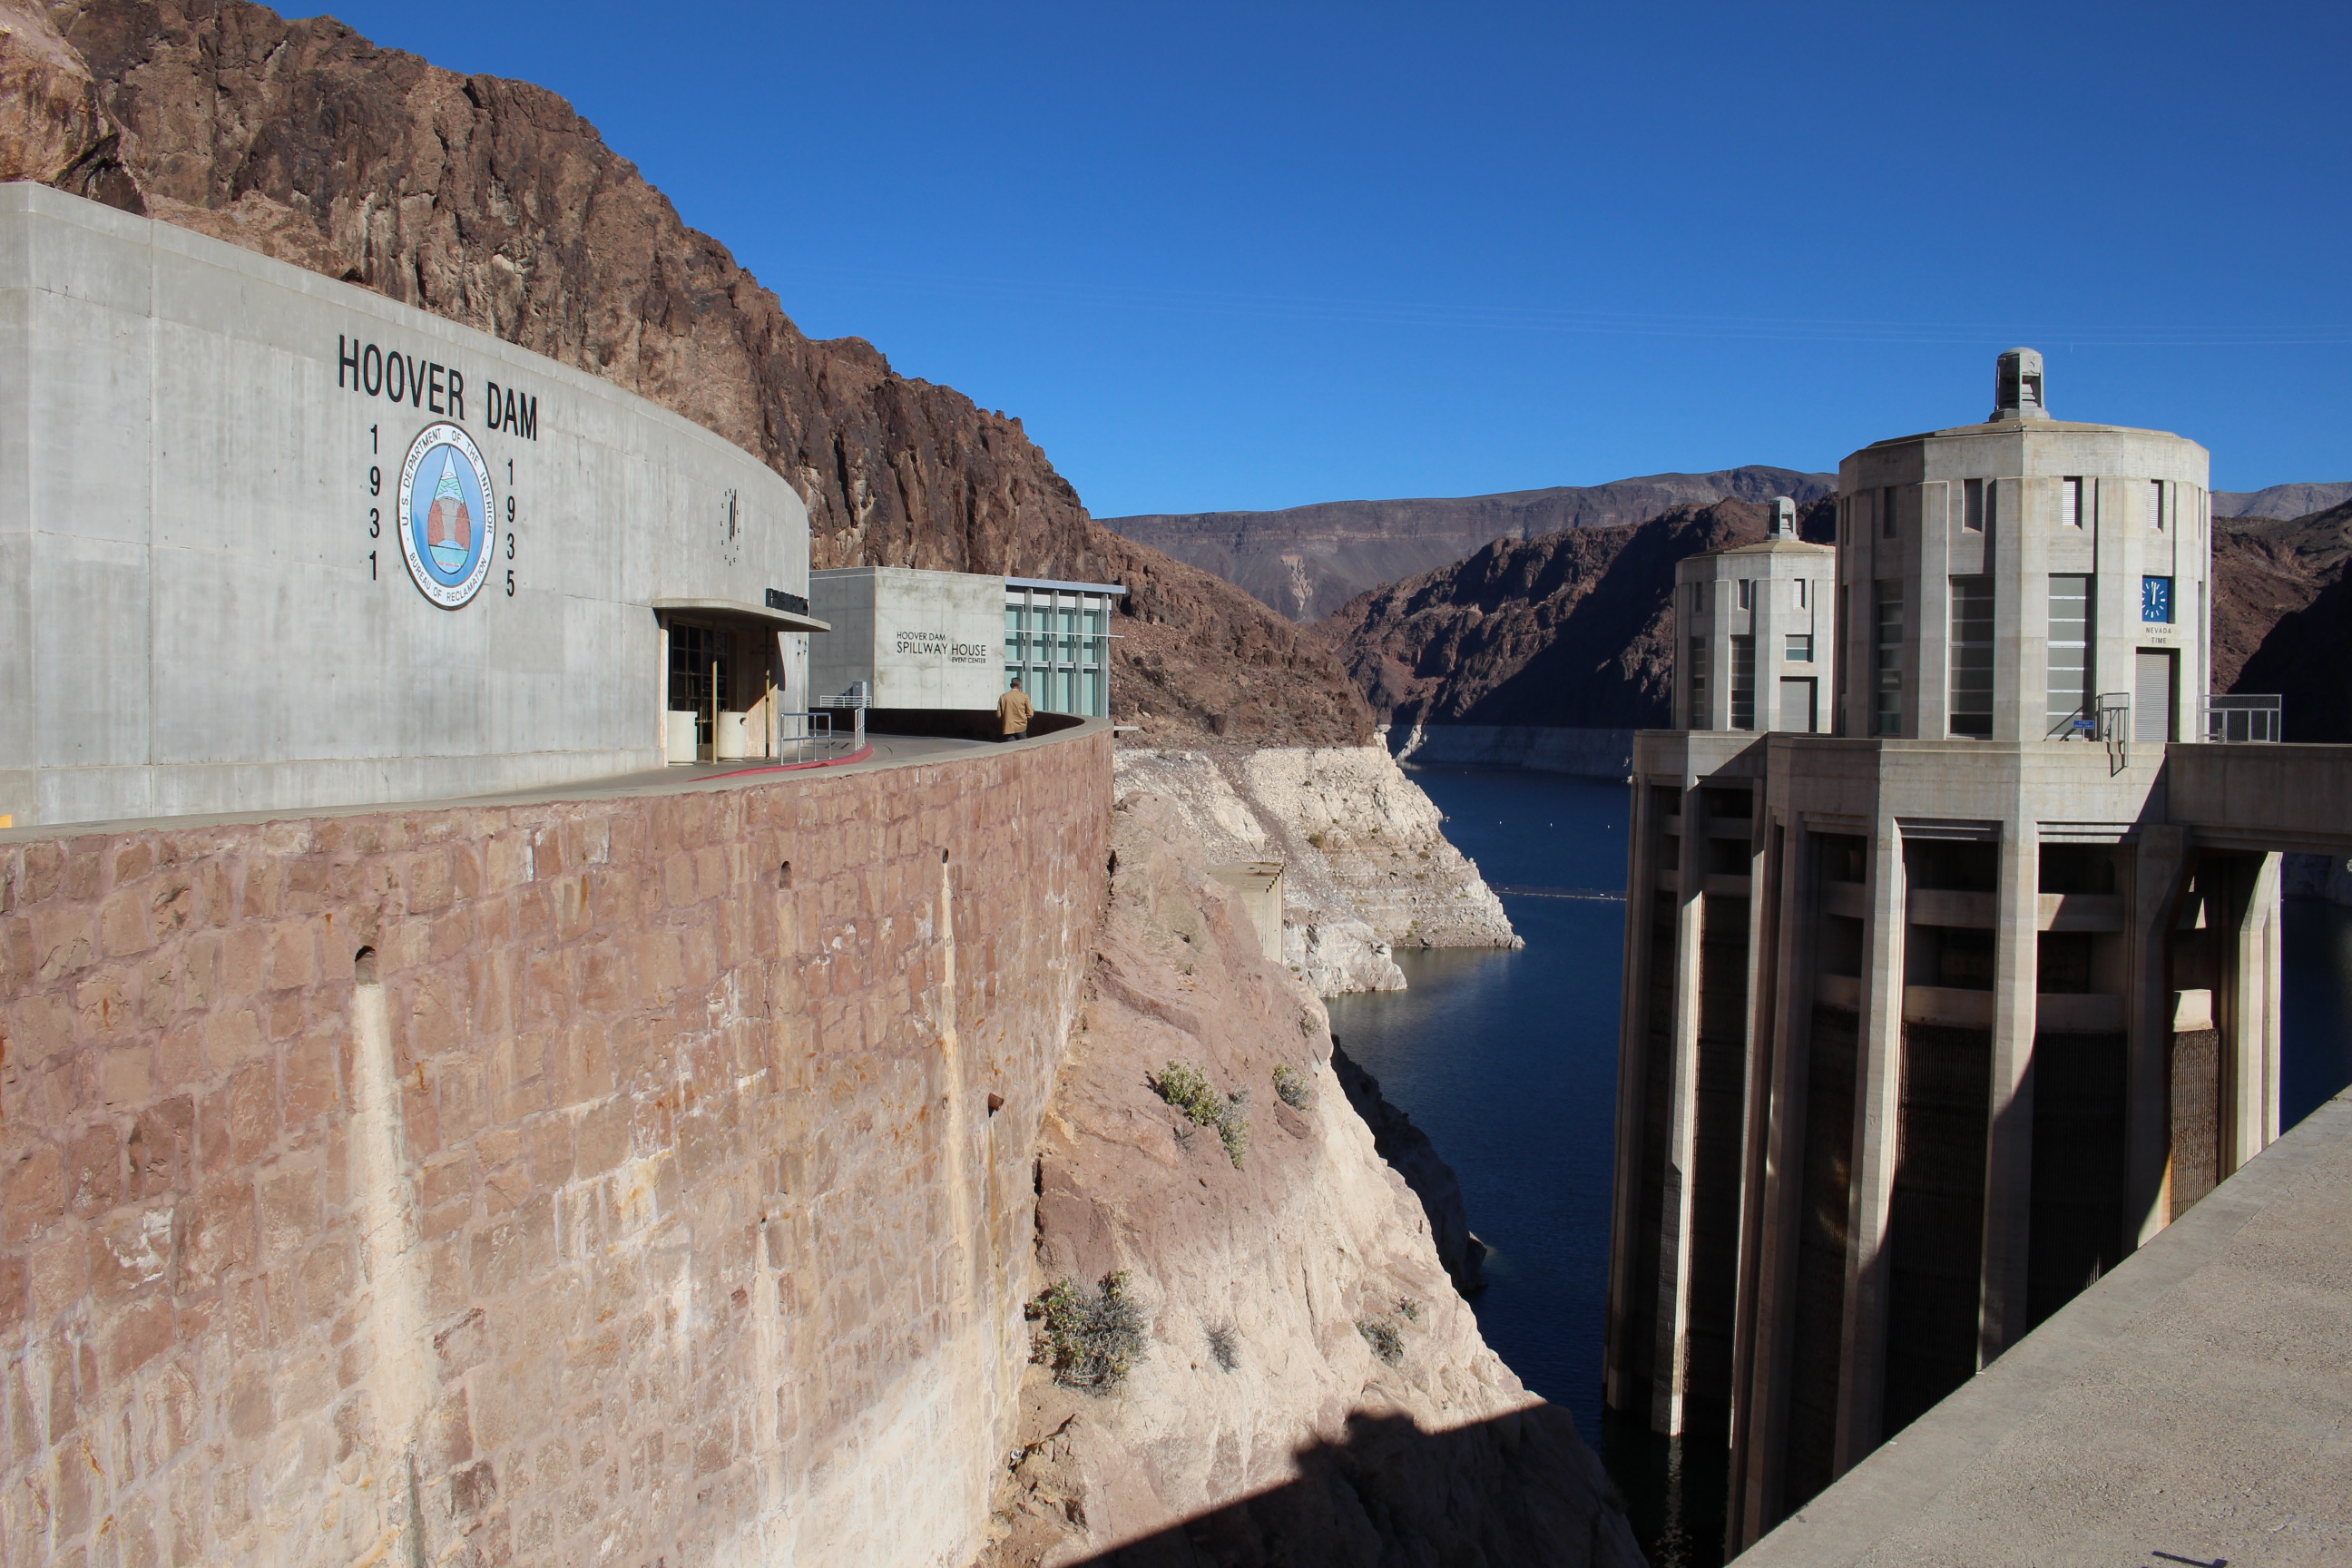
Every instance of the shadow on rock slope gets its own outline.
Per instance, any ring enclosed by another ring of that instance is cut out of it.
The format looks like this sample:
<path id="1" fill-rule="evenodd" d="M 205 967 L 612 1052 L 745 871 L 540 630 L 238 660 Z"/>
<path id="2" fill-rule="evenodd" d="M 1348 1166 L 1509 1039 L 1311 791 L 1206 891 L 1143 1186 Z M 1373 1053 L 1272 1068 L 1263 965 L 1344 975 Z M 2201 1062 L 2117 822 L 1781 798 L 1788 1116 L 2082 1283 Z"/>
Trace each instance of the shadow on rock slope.
<path id="1" fill-rule="evenodd" d="M 1421 1199 L 1385 1161 L 1334 1072 L 1328 1020 L 1318 997 L 1266 957 L 1236 900 L 1206 874 L 1202 846 L 1171 801 L 1139 792 L 1114 811 L 1112 881 L 1093 975 L 1037 1143 L 1034 1291 L 1116 1279 L 1138 1311 L 1142 1352 L 1110 1390 L 1074 1386 L 1045 1332 L 1021 1387 L 1019 1425 L 994 1516 L 985 1568 L 1048 1568 L 1121 1552 L 1177 1552 L 1205 1531 L 1212 1561 L 1323 1565 L 1437 1562 L 1576 1565 L 1640 1561 L 1619 1500 L 1567 1414 L 1529 1393 L 1487 1346 L 1441 1261 Z M 1222 1128 L 1189 1117 L 1157 1089 L 1196 1074 L 1206 1103 L 1232 1112 Z"/>

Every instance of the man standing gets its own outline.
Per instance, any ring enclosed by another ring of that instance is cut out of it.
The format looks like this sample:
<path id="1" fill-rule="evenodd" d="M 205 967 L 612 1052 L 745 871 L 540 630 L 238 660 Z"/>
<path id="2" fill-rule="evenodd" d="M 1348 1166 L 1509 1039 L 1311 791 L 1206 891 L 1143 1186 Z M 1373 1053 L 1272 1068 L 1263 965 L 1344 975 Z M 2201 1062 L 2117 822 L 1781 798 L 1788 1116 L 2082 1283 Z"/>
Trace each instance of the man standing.
<path id="1" fill-rule="evenodd" d="M 1032 701 L 1022 689 L 1020 678 L 1014 677 L 996 706 L 1002 731 L 1001 741 L 1008 742 L 1025 739 L 1034 711 Z"/>

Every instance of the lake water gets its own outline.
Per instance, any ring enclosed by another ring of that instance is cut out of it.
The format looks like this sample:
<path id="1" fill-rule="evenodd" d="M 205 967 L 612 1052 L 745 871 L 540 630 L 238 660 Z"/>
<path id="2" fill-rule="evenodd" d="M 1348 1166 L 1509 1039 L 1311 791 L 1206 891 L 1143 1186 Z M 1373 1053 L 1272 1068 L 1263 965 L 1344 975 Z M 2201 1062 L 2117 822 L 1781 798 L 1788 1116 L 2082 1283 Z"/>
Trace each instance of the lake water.
<path id="1" fill-rule="evenodd" d="M 1629 791 L 1623 785 L 1517 771 L 1422 768 L 1412 775 L 1447 816 L 1446 833 L 1496 888 L 1527 946 L 1520 951 L 1459 950 L 1400 952 L 1411 990 L 1330 1001 L 1333 1032 L 1434 1142 L 1460 1178 L 1471 1226 L 1495 1251 L 1475 1309 L 1487 1342 L 1534 1391 L 1570 1410 L 1589 1441 L 1602 1445 L 1601 1384 Z M 2352 911 L 2313 899 L 2287 900 L 2282 1073 L 2284 1121 L 2290 1126 L 2352 1080 Z M 1700 1565 L 1719 1560 L 1719 1500 L 1684 1497 L 1675 1541 L 1657 1541 L 1665 1489 L 1697 1480 L 1664 1472 L 1669 1458 L 1617 1435 L 1610 1458 L 1655 1562 Z"/>

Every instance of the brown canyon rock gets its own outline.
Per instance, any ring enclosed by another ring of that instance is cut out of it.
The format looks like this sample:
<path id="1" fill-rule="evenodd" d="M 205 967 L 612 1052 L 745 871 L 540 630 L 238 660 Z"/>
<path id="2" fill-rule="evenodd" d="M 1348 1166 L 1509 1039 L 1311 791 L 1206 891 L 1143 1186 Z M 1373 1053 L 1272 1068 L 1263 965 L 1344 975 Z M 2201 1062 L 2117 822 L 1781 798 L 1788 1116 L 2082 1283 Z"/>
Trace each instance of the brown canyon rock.
<path id="1" fill-rule="evenodd" d="M 1737 500 L 1703 507 L 1683 506 L 1632 527 L 1575 529 L 1525 542 L 1497 540 L 1462 562 L 1358 596 L 1318 627 L 1332 637 L 1377 711 L 1395 726 L 1438 723 L 1618 728 L 1664 724 L 1669 714 L 1672 648 L 1671 595 L 1675 563 L 1692 553 L 1761 539 L 1767 510 Z M 1807 538 L 1826 537 L 1832 503 L 1818 500 L 1801 510 L 1800 529 Z"/>
<path id="2" fill-rule="evenodd" d="M 2213 683 L 2216 690 L 2280 694 L 2284 740 L 2340 744 L 2352 741 L 2352 584 L 2346 569 L 2352 561 L 2352 501 L 2289 521 L 2255 519 L 2214 524 Z"/>
<path id="3" fill-rule="evenodd" d="M 809 503 L 814 563 L 906 565 L 1124 582 L 1131 588 L 1114 700 L 1121 714 L 1160 734 L 1328 744 L 1364 741 L 1370 716 L 1327 649 L 1226 584 L 1102 530 L 1019 423 L 949 388 L 901 376 L 864 340 L 811 341 L 718 240 L 685 226 L 668 201 L 559 96 L 528 83 L 451 72 L 370 42 L 334 19 L 292 20 L 238 0 L 91 0 L 39 7 L 5 0 L 0 39 L 0 178 L 37 179 L 199 230 L 486 331 L 635 391 L 762 456 Z"/>
<path id="4" fill-rule="evenodd" d="M 1090 1283 L 1121 1269 L 1145 1319 L 1145 1352 L 1123 1384 L 1103 1394 L 1066 1386 L 1033 1364 L 985 1568 L 1069 1563 L 1354 1565 L 1468 1563 L 1574 1565 L 1640 1562 L 1615 1495 L 1565 1412 L 1533 1396 L 1485 1345 L 1439 1259 L 1422 1203 L 1381 1158 L 1333 1071 L 1328 1023 L 1318 1000 L 1259 951 L 1244 914 L 1202 869 L 1202 847 L 1171 801 L 1136 794 L 1114 814 L 1112 894 L 1074 1043 L 1048 1104 L 1038 1161 L 1037 1277 Z M 1192 1125 L 1152 1089 L 1171 1060 L 1197 1068 L 1220 1092 L 1246 1090 L 1247 1145 L 1237 1165 L 1215 1129 Z M 1294 1108 L 1277 1095 L 1278 1065 L 1312 1088 L 1312 1101 Z"/>

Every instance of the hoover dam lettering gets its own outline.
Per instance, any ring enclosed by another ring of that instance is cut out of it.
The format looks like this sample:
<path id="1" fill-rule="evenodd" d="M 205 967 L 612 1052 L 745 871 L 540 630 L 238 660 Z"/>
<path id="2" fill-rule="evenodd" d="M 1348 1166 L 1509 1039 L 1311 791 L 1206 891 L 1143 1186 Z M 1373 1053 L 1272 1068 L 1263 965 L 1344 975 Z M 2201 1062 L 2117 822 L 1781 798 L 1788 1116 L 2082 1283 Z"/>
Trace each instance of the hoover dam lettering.
<path id="1" fill-rule="evenodd" d="M 458 420 L 466 419 L 466 378 L 457 368 L 337 333 L 337 386 L 364 395 L 381 397 Z M 481 401 L 486 429 L 508 432 L 535 443 L 538 438 L 538 397 L 486 379 Z"/>

